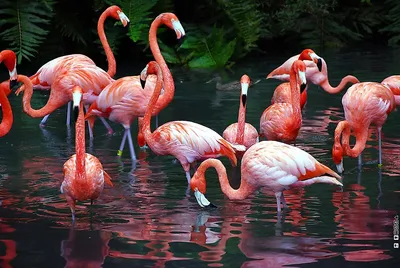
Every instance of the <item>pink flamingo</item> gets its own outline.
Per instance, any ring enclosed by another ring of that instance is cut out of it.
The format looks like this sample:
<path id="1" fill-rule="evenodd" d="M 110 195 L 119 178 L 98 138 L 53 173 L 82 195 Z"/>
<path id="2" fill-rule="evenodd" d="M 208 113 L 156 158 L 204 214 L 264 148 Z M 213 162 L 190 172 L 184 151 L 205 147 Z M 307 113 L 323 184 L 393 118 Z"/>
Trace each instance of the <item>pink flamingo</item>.
<path id="1" fill-rule="evenodd" d="M 151 150 L 158 155 L 173 155 L 181 164 L 185 171 L 188 184 L 190 183 L 190 165 L 195 163 L 195 161 L 210 158 L 218 157 L 223 155 L 229 158 L 233 166 L 236 166 L 237 160 L 235 153 L 235 149 L 241 151 L 245 150 L 244 146 L 240 145 L 234 145 L 225 140 L 216 132 L 206 127 L 196 123 L 187 121 L 174 121 L 166 123 L 160 126 L 152 133 L 150 127 L 150 122 L 152 113 L 160 94 L 162 86 L 162 75 L 158 64 L 154 60 L 145 67 L 141 74 L 141 79 L 145 80 L 149 74 L 157 74 L 156 85 L 144 116 L 142 130 L 145 141 Z"/>
<path id="2" fill-rule="evenodd" d="M 260 135 L 264 136 L 269 140 L 277 140 L 287 142 L 295 142 L 302 124 L 302 117 L 300 107 L 300 90 L 306 86 L 306 75 L 305 77 L 306 68 L 305 63 L 300 60 L 296 60 L 292 66 L 290 75 L 291 97 L 291 102 L 285 103 L 277 103 L 273 104 L 266 109 L 261 116 L 260 121 Z"/>
<path id="3" fill-rule="evenodd" d="M 92 204 L 94 200 L 98 198 L 103 189 L 105 182 L 111 186 L 113 186 L 110 176 L 105 171 L 101 163 L 98 158 L 85 152 L 85 124 L 82 99 L 83 91 L 78 85 L 72 88 L 73 102 L 74 109 L 79 109 L 79 113 L 76 124 L 75 141 L 76 154 L 72 155 L 64 164 L 63 169 L 64 175 L 64 179 L 60 187 L 61 193 L 65 194 L 66 199 L 71 210 L 73 223 L 75 220 L 75 204 L 76 200 L 82 201 L 90 199 Z M 29 78 L 25 79 L 30 82 Z"/>
<path id="4" fill-rule="evenodd" d="M 400 75 L 394 75 L 386 78 L 381 82 L 381 84 L 387 87 L 391 90 L 394 95 L 396 106 L 400 105 Z"/>
<path id="5" fill-rule="evenodd" d="M 147 104 L 153 92 L 156 78 L 154 75 L 150 75 L 146 83 L 145 89 L 143 90 L 139 76 L 128 76 L 119 79 L 105 87 L 96 100 L 90 107 L 85 117 L 89 122 L 91 128 L 97 115 L 99 118 L 105 117 L 114 122 L 122 124 L 125 130 L 117 155 L 121 156 L 125 143 L 127 137 L 128 139 L 131 159 L 135 161 L 136 157 L 130 130 L 130 126 L 137 117 L 144 116 Z M 182 38 L 186 34 L 176 15 L 172 13 L 163 13 L 156 17 L 151 25 L 149 33 L 149 41 L 151 50 L 155 59 L 161 67 L 163 75 L 164 87 L 165 91 L 156 106 L 156 110 L 153 111 L 153 115 L 156 115 L 172 101 L 175 89 L 172 75 L 160 51 L 157 41 L 157 30 L 161 23 L 174 30 L 178 39 Z"/>
<path id="6" fill-rule="evenodd" d="M 9 71 L 10 79 L 9 81 L 5 81 L 0 84 L 0 104 L 2 111 L 3 116 L 1 120 L 0 127 L 0 137 L 5 136 L 10 130 L 12 126 L 13 122 L 13 115 L 11 107 L 7 97 L 11 91 L 10 89 L 17 84 L 16 58 L 16 56 L 14 52 L 10 50 L 4 50 L 0 52 L 0 63 L 4 62 L 4 63 Z"/>
<path id="7" fill-rule="evenodd" d="M 274 192 L 276 197 L 278 215 L 281 211 L 281 200 L 284 208 L 288 208 L 283 193 L 284 190 L 297 187 L 304 187 L 316 183 L 324 183 L 343 186 L 341 182 L 337 180 L 342 178 L 328 167 L 320 163 L 312 156 L 306 152 L 296 147 L 276 141 L 262 141 L 249 148 L 244 155 L 241 164 L 241 183 L 239 188 L 235 189 L 230 186 L 227 176 L 226 169 L 219 159 L 208 159 L 201 163 L 190 182 L 190 186 L 195 195 L 198 203 L 201 207 L 205 207 L 211 204 L 205 196 L 206 188 L 205 172 L 210 167 L 214 167 L 218 174 L 222 192 L 231 200 L 244 200 L 255 191 L 262 187 L 266 187 Z"/>
<path id="8" fill-rule="evenodd" d="M 251 146 L 259 141 L 258 133 L 255 127 L 250 124 L 245 122 L 246 118 L 247 93 L 250 83 L 250 79 L 246 74 L 242 76 L 240 81 L 241 85 L 241 92 L 239 109 L 238 122 L 230 125 L 224 130 L 223 134 L 223 138 L 233 144 L 243 145 L 247 148 L 251 147 Z"/>
<path id="9" fill-rule="evenodd" d="M 395 109 L 395 101 L 394 96 L 391 90 L 379 83 L 371 82 L 363 82 L 351 86 L 343 97 L 342 101 L 345 117 L 345 121 L 339 122 L 335 130 L 334 139 L 334 143 L 332 151 L 332 157 L 337 167 L 338 172 L 341 173 L 344 171 L 343 164 L 343 156 L 358 157 L 359 169 L 362 163 L 361 154 L 365 147 L 368 136 L 368 129 L 371 124 L 376 124 L 378 131 L 379 155 L 379 167 L 382 163 L 381 130 L 386 120 L 389 113 Z M 351 148 L 349 142 L 351 129 L 356 139 L 355 147 Z M 339 140 L 342 135 L 342 141 Z"/>
<path id="10" fill-rule="evenodd" d="M 273 96 L 271 100 L 271 104 L 278 103 L 290 103 L 291 101 L 291 91 L 290 84 L 288 81 L 277 86 L 274 92 Z M 318 66 L 318 70 L 321 71 L 322 65 L 322 61 L 321 59 L 313 50 L 309 49 L 304 49 L 300 54 L 298 58 L 298 60 L 307 60 L 312 61 Z M 307 101 L 307 94 L 308 84 L 301 92 L 300 99 L 300 103 L 301 109 L 303 109 Z"/>
<path id="11" fill-rule="evenodd" d="M 60 76 L 72 70 L 81 70 L 82 76 L 75 85 L 79 85 L 84 89 L 85 93 L 93 91 L 93 96 L 98 95 L 105 86 L 114 81 L 112 78 L 116 72 L 116 62 L 106 37 L 104 30 L 104 23 L 107 17 L 111 17 L 122 22 L 124 27 L 128 25 L 129 20 L 119 7 L 114 5 L 106 9 L 99 18 L 97 28 L 99 36 L 107 57 L 108 65 L 108 71 L 106 72 L 100 68 L 87 56 L 80 54 L 75 54 L 58 57 L 48 62 L 39 69 L 35 74 L 30 77 L 35 89 L 48 89 L 52 88 L 51 92 L 58 95 L 60 91 L 71 90 L 69 81 L 64 78 L 60 81 Z M 41 115 L 35 115 L 34 117 L 44 117 L 39 125 L 44 126 L 50 114 L 56 109 L 71 101 L 70 97 L 66 97 L 62 104 L 61 104 L 53 110 L 46 110 L 47 113 L 40 113 Z M 70 125 L 70 106 L 68 103 L 67 116 L 67 125 Z M 103 118 L 102 121 L 110 133 L 114 132 L 108 124 Z M 85 68 L 89 66 L 92 67 L 87 70 Z M 89 104 L 93 101 L 88 100 Z M 66 84 L 69 88 L 65 88 Z M 52 96 L 50 93 L 50 100 Z"/>
<path id="12" fill-rule="evenodd" d="M 359 80 L 355 77 L 351 75 L 348 75 L 343 78 L 337 87 L 332 87 L 329 82 L 328 78 L 328 74 L 327 65 L 324 59 L 320 57 L 321 63 L 319 67 L 315 62 L 306 60 L 305 63 L 307 68 L 306 75 L 307 81 L 322 87 L 325 91 L 331 94 L 335 94 L 340 92 L 344 88 L 347 83 L 359 83 Z M 290 58 L 286 61 L 280 66 L 267 75 L 267 79 L 272 78 L 278 79 L 283 81 L 287 81 L 291 78 L 289 78 L 290 69 L 294 61 L 298 59 L 299 55 L 295 55 Z"/>

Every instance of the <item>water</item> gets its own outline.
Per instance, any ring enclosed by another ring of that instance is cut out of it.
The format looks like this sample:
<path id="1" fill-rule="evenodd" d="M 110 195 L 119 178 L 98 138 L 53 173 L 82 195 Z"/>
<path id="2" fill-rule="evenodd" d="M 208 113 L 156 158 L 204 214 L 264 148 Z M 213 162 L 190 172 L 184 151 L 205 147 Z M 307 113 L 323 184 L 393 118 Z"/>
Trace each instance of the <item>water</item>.
<path id="1" fill-rule="evenodd" d="M 293 267 L 336 267 L 340 265 L 356 267 L 394 266 L 398 261 L 399 249 L 393 249 L 393 220 L 400 210 L 399 200 L 400 116 L 398 111 L 392 112 L 383 129 L 383 167 L 380 171 L 375 163 L 378 157 L 375 129 L 371 129 L 371 136 L 363 156 L 366 163 L 361 173 L 356 170 L 357 159 L 344 158 L 346 171 L 343 190 L 327 185 L 314 185 L 304 189 L 285 192 L 290 209 L 281 222 L 277 221 L 275 196 L 261 190 L 242 202 L 229 201 L 222 193 L 214 171 L 209 170 L 207 196 L 218 208 L 211 211 L 199 208 L 192 194 L 189 198 L 185 196 L 186 180 L 182 167 L 170 156 L 157 156 L 149 151 L 136 150 L 139 160 L 134 171 L 129 160 L 129 151 L 125 149 L 121 162 L 116 155 L 124 131 L 121 125 L 111 124 L 116 133 L 110 137 L 100 122 L 96 122 L 94 144 L 88 144 L 88 150 L 99 158 L 114 181 L 114 188 L 107 187 L 91 209 L 87 202 L 77 205 L 77 224 L 72 229 L 70 211 L 59 189 L 63 178 L 62 166 L 74 151 L 74 129 L 68 131 L 65 125 L 65 107 L 50 116 L 46 129 L 39 128 L 40 119 L 33 119 L 22 112 L 21 97 L 12 96 L 11 100 L 16 121 L 10 133 L 0 140 L 0 267 L 245 267 L 280 267 L 286 265 Z M 213 73 L 173 69 L 176 91 L 174 100 L 159 116 L 160 123 L 175 120 L 190 120 L 207 126 L 221 133 L 228 125 L 237 120 L 239 92 L 216 92 L 214 83 L 206 84 L 212 77 Z M 343 117 L 341 98 L 345 92 L 332 96 L 313 85 L 309 89 L 309 98 L 303 114 L 303 124 L 297 145 L 334 169 L 331 157 L 332 139 L 335 126 Z M 344 75 L 353 74 L 363 81 L 379 81 L 392 74 L 398 74 L 400 58 L 397 50 L 375 49 L 368 51 L 329 51 L 322 54 L 327 62 L 332 86 L 337 84 Z M 258 129 L 261 113 L 269 105 L 273 90 L 280 82 L 264 79 L 269 72 L 293 54 L 288 52 L 265 58 L 250 60 L 222 74 L 224 82 L 238 80 L 245 72 L 253 79 L 262 81 L 249 89 L 247 121 Z M 136 74 L 144 67 L 119 64 L 118 75 Z M 48 95 L 36 92 L 32 102 L 34 107 L 41 107 L 46 101 Z M 239 185 L 237 172 L 233 172 L 232 185 Z M 137 122 L 131 128 L 136 142 Z M 27 75 L 33 73 L 36 69 L 26 70 Z M 221 160 L 229 167 L 227 159 Z"/>

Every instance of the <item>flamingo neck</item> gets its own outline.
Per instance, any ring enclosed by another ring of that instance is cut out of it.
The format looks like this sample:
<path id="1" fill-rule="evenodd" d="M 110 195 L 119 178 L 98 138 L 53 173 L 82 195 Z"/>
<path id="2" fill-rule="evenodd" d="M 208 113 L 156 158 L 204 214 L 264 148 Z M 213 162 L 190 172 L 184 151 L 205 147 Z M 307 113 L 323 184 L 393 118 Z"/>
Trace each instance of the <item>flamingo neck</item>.
<path id="1" fill-rule="evenodd" d="M 145 141 L 149 147 L 153 150 L 154 146 L 157 142 L 157 141 L 153 136 L 151 130 L 151 126 L 150 126 L 152 114 L 154 110 L 157 101 L 160 95 L 163 84 L 162 77 L 162 73 L 160 72 L 158 73 L 157 74 L 157 78 L 155 87 L 152 95 L 147 107 L 142 123 L 141 131 Z"/>
<path id="2" fill-rule="evenodd" d="M 331 86 L 329 82 L 327 74 L 326 75 L 326 80 L 323 81 L 320 85 L 324 90 L 325 91 L 331 94 L 335 94 L 340 92 L 343 90 L 347 83 L 353 83 L 351 84 L 359 83 L 359 80 L 355 77 L 351 75 L 345 76 L 340 82 L 338 86 L 334 87 Z"/>
<path id="3" fill-rule="evenodd" d="M 174 96 L 175 87 L 172 75 L 162 55 L 158 44 L 157 37 L 157 31 L 159 27 L 162 23 L 160 15 L 152 22 L 149 32 L 149 42 L 152 53 L 155 60 L 159 65 L 162 72 L 162 76 L 164 89 L 164 93 L 160 97 L 156 107 L 156 114 L 167 106 L 172 100 Z"/>
<path id="4" fill-rule="evenodd" d="M 213 167 L 217 171 L 218 177 L 221 187 L 222 192 L 231 200 L 242 200 L 246 199 L 249 195 L 255 191 L 255 187 L 252 186 L 247 183 L 247 178 L 242 176 L 240 187 L 237 190 L 231 187 L 228 179 L 226 169 L 222 162 L 216 159 L 208 159 L 202 163 L 199 167 L 197 172 L 204 173 L 208 168 Z M 242 174 L 243 176 L 243 171 Z"/>
<path id="5" fill-rule="evenodd" d="M 348 121 L 341 121 L 338 126 L 338 132 L 337 134 L 335 129 L 335 142 L 337 142 L 336 139 L 338 135 L 340 138 L 340 132 L 342 132 L 342 146 L 346 155 L 354 158 L 359 156 L 359 155 L 365 148 L 368 136 L 368 128 L 364 128 L 354 129 L 353 127 L 354 134 L 356 138 L 356 142 L 353 148 L 350 147 L 350 133 L 351 127 Z"/>
<path id="6" fill-rule="evenodd" d="M 101 15 L 98 21 L 97 29 L 99 37 L 105 52 L 107 58 L 108 64 L 108 69 L 107 73 L 111 76 L 109 77 L 114 77 L 116 73 L 116 61 L 113 53 L 107 40 L 104 29 L 104 23 L 106 19 L 110 14 L 110 12 L 107 8 Z"/>
<path id="7" fill-rule="evenodd" d="M 0 137 L 2 137 L 6 135 L 10 130 L 12 126 L 13 122 L 13 116 L 10 103 L 9 102 L 4 89 L 3 90 L 3 86 L 0 86 L 0 101 L 2 112 L 3 117 L 2 117 L 0 125 Z"/>
<path id="8" fill-rule="evenodd" d="M 85 178 L 85 160 L 86 156 L 85 145 L 85 123 L 83 109 L 83 101 L 80 102 L 78 118 L 77 119 L 75 129 L 75 139 L 76 159 L 76 163 L 75 178 Z"/>
<path id="9" fill-rule="evenodd" d="M 242 95 L 240 95 L 240 105 L 238 117 L 237 133 L 236 138 L 236 143 L 240 144 L 244 144 L 245 127 L 246 111 L 246 104 L 243 104 L 242 99 Z"/>
<path id="10" fill-rule="evenodd" d="M 296 72 L 293 68 L 291 68 L 290 75 L 290 81 L 291 97 L 291 101 L 292 107 L 294 114 L 299 116 L 301 115 L 300 104 L 300 88 L 299 83 Z"/>

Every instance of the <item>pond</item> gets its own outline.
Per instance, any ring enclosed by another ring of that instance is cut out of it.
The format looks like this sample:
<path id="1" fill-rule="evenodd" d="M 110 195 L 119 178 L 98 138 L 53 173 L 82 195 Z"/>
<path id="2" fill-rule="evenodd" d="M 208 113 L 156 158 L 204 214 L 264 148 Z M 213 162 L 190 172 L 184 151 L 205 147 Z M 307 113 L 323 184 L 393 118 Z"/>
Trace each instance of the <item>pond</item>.
<path id="1" fill-rule="evenodd" d="M 65 124 L 66 108 L 61 108 L 51 115 L 45 128 L 39 128 L 40 119 L 34 119 L 22 112 L 21 96 L 10 97 L 15 119 L 11 132 L 0 141 L 0 267 L 281 267 L 287 265 L 291 267 L 360 267 L 391 266 L 398 262 L 399 250 L 394 248 L 393 222 L 400 209 L 399 197 L 400 183 L 400 112 L 393 111 L 383 128 L 383 166 L 380 170 L 375 162 L 378 158 L 376 130 L 373 126 L 367 147 L 363 154 L 365 165 L 360 173 L 357 168 L 357 159 L 344 158 L 345 171 L 343 190 L 329 185 L 313 185 L 303 189 L 286 191 L 285 195 L 290 209 L 281 221 L 277 221 L 275 197 L 268 192 L 258 191 L 243 201 L 231 201 L 222 194 L 215 171 L 207 171 L 207 197 L 218 207 L 212 210 L 199 208 L 192 192 L 189 198 L 185 195 L 187 184 L 183 168 L 170 156 L 157 156 L 149 150 L 141 150 L 135 145 L 138 161 L 135 169 L 132 165 L 127 148 L 120 161 L 116 154 L 123 134 L 122 125 L 110 123 L 116 133 L 110 137 L 100 120 L 96 121 L 93 143 L 87 143 L 87 151 L 98 157 L 113 180 L 114 188 L 107 187 L 91 208 L 90 202 L 78 203 L 76 225 L 72 227 L 69 207 L 60 192 L 60 185 L 63 179 L 62 165 L 74 152 L 74 124 L 68 130 Z M 159 114 L 159 124 L 174 120 L 189 120 L 205 125 L 220 133 L 230 124 L 236 121 L 239 103 L 239 91 L 228 92 L 216 91 L 215 83 L 205 83 L 215 75 L 211 72 L 190 71 L 177 68 L 173 70 L 176 88 L 174 100 Z M 310 85 L 308 93 L 308 101 L 303 112 L 303 124 L 296 145 L 333 169 L 335 168 L 331 155 L 334 130 L 338 122 L 344 118 L 341 99 L 345 91 L 332 96 L 315 85 Z M 336 86 L 345 75 L 353 74 L 363 81 L 380 81 L 392 74 L 400 74 L 400 51 L 377 48 L 365 50 L 327 51 L 318 54 L 326 59 L 331 84 Z M 224 82 L 238 81 L 244 72 L 254 80 L 262 79 L 248 91 L 247 121 L 259 130 L 259 119 L 265 108 L 269 106 L 273 90 L 281 81 L 265 79 L 266 75 L 294 53 L 281 52 L 267 57 L 249 59 L 220 74 Z M 131 66 L 127 63 L 120 63 L 117 69 L 117 77 L 138 74 L 144 65 Z M 45 104 L 48 94 L 35 91 L 32 104 L 37 109 Z M 240 184 L 239 169 L 230 172 L 232 185 L 236 187 Z M 137 125 L 136 120 L 132 127 L 132 135 L 136 143 Z M 29 75 L 38 69 L 18 70 Z M 229 160 L 221 158 L 224 164 L 229 168 Z"/>

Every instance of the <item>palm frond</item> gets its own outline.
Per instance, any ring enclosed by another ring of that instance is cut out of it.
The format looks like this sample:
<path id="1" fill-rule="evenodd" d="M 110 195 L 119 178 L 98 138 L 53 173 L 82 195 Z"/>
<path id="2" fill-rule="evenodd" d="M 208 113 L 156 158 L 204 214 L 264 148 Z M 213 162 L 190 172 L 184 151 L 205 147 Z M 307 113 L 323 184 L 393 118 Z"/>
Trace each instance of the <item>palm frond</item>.
<path id="1" fill-rule="evenodd" d="M 18 59 L 18 63 L 21 63 L 22 58 L 29 60 L 34 57 L 37 52 L 37 48 L 42 44 L 48 32 L 48 30 L 44 27 L 49 24 L 53 14 L 52 9 L 46 8 L 39 2 L 27 0 L 4 0 L 0 2 L 0 17 L 2 18 L 0 21 L 0 37 L 5 41 L 9 42 L 9 48 L 15 51 Z M 45 6 L 52 7 L 54 3 L 53 1 L 47 0 Z"/>

